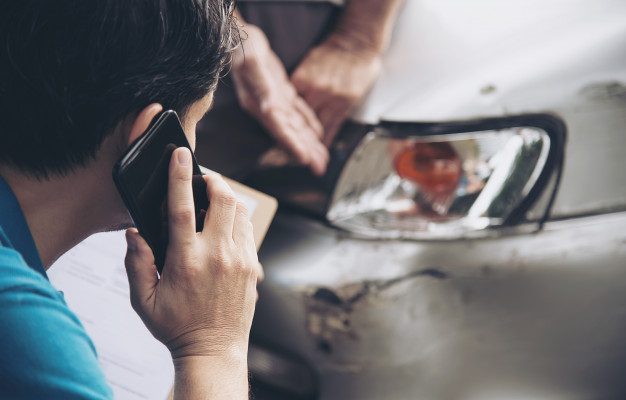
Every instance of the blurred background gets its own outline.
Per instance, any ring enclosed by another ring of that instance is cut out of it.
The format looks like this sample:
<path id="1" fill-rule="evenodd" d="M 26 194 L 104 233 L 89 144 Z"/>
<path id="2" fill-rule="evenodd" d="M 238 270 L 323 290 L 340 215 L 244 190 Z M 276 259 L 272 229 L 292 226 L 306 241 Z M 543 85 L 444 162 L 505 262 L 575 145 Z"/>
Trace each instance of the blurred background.
<path id="1" fill-rule="evenodd" d="M 266 272 L 253 329 L 250 363 L 257 398 L 316 399 L 615 399 L 626 396 L 622 375 L 626 361 L 622 337 L 626 326 L 626 178 L 623 153 L 626 143 L 626 2 L 609 0 L 585 1 L 406 0 L 386 23 L 391 26 L 388 43 L 375 55 L 328 51 L 329 39 L 345 31 L 347 16 L 357 0 L 345 3 L 240 1 L 244 39 L 245 61 L 237 60 L 219 87 L 214 108 L 199 127 L 197 155 L 201 163 L 277 197 L 281 208 L 260 253 Z M 327 160 L 321 154 L 317 140 L 328 146 Z M 300 98 L 314 114 L 313 122 Z"/>

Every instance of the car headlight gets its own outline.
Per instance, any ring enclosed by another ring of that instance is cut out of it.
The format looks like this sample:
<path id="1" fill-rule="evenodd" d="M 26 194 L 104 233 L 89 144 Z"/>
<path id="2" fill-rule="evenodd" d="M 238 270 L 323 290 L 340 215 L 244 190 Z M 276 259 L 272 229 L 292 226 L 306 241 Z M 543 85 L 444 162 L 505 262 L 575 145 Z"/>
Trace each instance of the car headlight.
<path id="1" fill-rule="evenodd" d="M 437 239 L 483 236 L 495 228 L 505 226 L 527 209 L 536 199 L 554 171 L 559 170 L 565 132 L 563 123 L 551 115 L 534 115 L 445 124 L 385 123 L 366 134 L 343 167 L 330 200 L 326 217 L 331 224 L 364 236 L 382 238 Z"/>

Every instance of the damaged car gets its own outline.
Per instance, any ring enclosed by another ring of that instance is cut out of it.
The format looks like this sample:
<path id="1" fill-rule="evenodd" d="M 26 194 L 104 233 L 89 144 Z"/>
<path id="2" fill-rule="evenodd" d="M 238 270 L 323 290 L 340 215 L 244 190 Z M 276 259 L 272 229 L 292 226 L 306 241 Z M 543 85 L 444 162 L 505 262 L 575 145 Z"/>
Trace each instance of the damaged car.
<path id="1" fill-rule="evenodd" d="M 297 166 L 259 166 L 245 174 L 245 182 L 278 198 L 281 206 L 259 255 L 265 269 L 252 335 L 250 367 L 259 397 L 294 399 L 594 399 L 625 398 L 626 390 L 622 372 L 626 364 L 626 199 L 624 152 L 626 140 L 626 3 L 618 1 L 478 2 L 408 0 L 384 63 L 383 75 L 351 122 L 346 124 L 331 148 L 331 164 L 322 179 Z"/>

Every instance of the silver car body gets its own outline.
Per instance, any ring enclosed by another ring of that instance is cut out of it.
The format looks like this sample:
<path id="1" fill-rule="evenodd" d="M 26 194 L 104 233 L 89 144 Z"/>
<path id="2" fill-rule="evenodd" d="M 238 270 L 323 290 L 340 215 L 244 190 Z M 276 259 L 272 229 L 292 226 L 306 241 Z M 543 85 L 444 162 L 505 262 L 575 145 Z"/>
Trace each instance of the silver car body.
<path id="1" fill-rule="evenodd" d="M 261 289 L 253 333 L 254 344 L 265 351 L 268 365 L 282 357 L 300 360 L 316 374 L 316 396 L 321 399 L 603 399 L 626 398 L 626 384 L 622 372 L 626 366 L 626 160 L 626 2 L 610 0 L 499 1 L 495 0 L 407 0 L 386 58 L 384 73 L 355 118 L 374 124 L 380 120 L 440 122 L 548 112 L 561 118 L 567 126 L 564 169 L 550 219 L 540 232 L 529 234 L 523 228 L 486 239 L 429 242 L 361 239 L 296 212 L 280 212 L 260 253 L 267 275 Z M 271 377 L 271 367 L 264 374 L 280 387 L 280 376 Z"/>

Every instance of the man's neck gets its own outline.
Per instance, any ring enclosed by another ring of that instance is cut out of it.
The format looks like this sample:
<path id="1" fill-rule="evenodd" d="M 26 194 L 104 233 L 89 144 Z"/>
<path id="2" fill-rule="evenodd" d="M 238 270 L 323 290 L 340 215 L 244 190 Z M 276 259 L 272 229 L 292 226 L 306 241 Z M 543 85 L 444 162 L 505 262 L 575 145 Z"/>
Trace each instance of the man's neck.
<path id="1" fill-rule="evenodd" d="M 110 228 L 111 221 L 116 219 L 111 213 L 112 205 L 118 200 L 110 194 L 113 193 L 110 173 L 100 173 L 98 168 L 82 169 L 62 177 L 57 176 L 46 180 L 39 180 L 7 168 L 0 168 L 0 175 L 7 181 L 20 205 L 44 267 L 49 268 L 56 259 L 91 234 Z"/>

